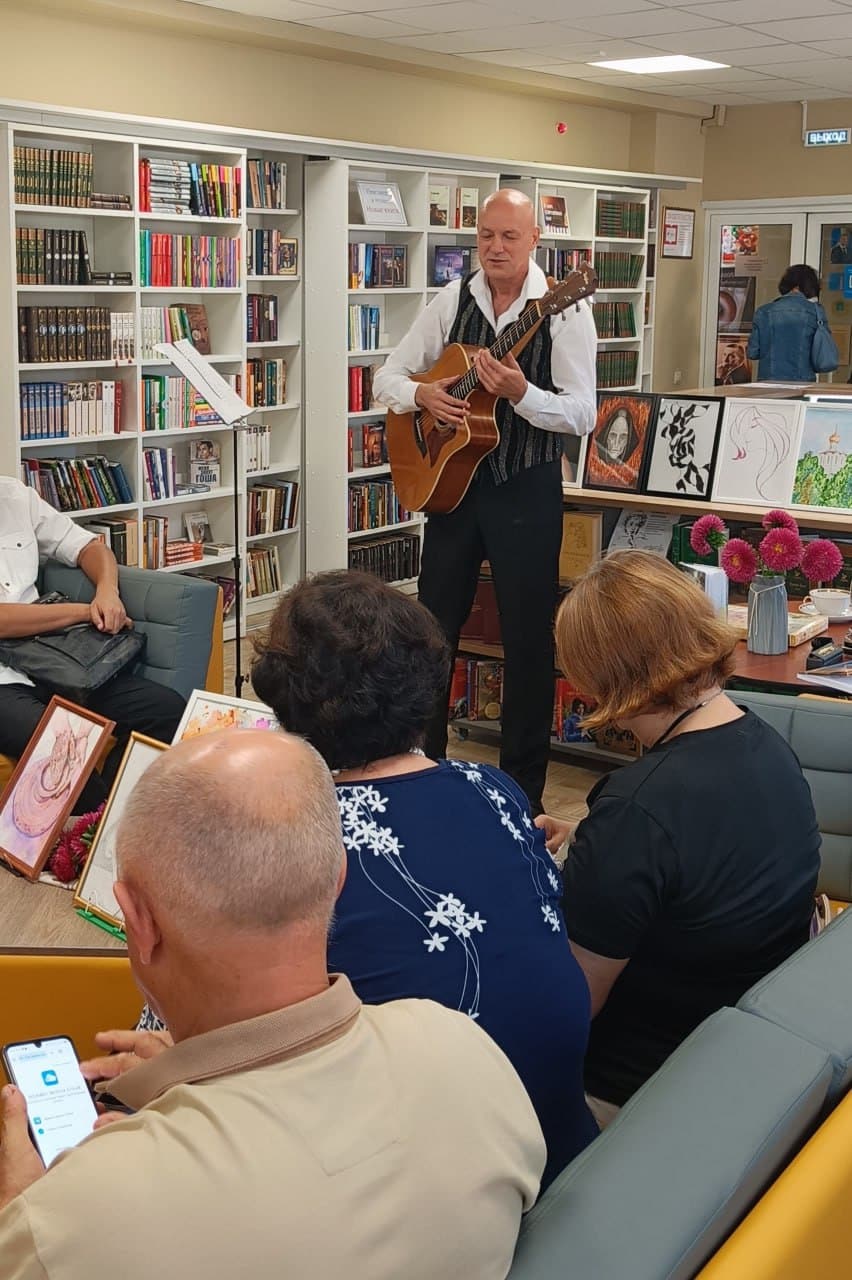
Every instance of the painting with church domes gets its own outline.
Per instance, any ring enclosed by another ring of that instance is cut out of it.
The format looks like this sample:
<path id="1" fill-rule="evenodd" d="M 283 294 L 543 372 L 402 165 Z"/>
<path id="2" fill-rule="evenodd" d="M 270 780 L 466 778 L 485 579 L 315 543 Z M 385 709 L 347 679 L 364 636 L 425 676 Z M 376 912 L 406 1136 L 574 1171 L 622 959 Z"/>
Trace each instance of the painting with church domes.
<path id="1" fill-rule="evenodd" d="M 809 404 L 806 408 L 793 489 L 792 502 L 797 505 L 846 511 L 852 509 L 852 403 L 838 405 L 824 402 Z"/>

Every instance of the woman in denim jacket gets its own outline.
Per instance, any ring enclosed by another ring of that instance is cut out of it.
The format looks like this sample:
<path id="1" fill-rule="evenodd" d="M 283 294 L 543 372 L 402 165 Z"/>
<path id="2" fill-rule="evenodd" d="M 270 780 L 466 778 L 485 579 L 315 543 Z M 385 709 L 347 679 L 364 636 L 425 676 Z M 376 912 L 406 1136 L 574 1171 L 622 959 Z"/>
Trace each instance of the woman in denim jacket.
<path id="1" fill-rule="evenodd" d="M 826 313 L 818 300 L 820 284 L 817 274 L 809 265 L 802 264 L 789 267 L 779 282 L 780 297 L 756 310 L 747 350 L 750 359 L 759 359 L 758 379 L 762 380 L 814 382 L 817 378 L 812 356 L 814 335 L 820 321 L 827 325 Z"/>

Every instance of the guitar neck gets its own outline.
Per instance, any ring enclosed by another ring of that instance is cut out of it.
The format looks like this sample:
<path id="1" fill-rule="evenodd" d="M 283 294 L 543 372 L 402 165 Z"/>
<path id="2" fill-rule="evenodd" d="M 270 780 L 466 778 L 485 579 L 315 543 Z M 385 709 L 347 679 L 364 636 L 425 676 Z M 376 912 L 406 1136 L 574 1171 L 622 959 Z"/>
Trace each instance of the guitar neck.
<path id="1" fill-rule="evenodd" d="M 506 327 L 488 349 L 490 354 L 497 360 L 503 359 L 515 346 L 541 319 L 539 300 L 532 300 L 516 321 Z M 453 398 L 464 399 L 480 384 L 476 367 L 472 366 L 449 391 Z"/>

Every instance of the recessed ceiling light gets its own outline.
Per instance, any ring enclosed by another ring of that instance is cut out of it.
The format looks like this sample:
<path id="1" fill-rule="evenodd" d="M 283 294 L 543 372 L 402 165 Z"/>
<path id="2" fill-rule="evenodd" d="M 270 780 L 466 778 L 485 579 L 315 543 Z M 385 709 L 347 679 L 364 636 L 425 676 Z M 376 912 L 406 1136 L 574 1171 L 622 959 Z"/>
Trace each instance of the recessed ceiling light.
<path id="1" fill-rule="evenodd" d="M 589 63 L 588 65 L 638 74 L 653 74 L 714 69 L 721 68 L 727 69 L 731 65 L 684 55 L 668 55 L 642 58 L 602 61 Z"/>

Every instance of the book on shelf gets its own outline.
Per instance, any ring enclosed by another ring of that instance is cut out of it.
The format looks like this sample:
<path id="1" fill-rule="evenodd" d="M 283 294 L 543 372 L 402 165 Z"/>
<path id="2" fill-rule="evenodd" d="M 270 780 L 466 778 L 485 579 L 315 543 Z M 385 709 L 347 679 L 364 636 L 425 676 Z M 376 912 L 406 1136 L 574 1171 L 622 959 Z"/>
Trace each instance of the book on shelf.
<path id="1" fill-rule="evenodd" d="M 46 148 L 15 145 L 13 149 L 13 163 L 15 202 L 19 204 L 47 205 L 76 208 L 90 207 L 92 195 L 93 156 L 91 152 L 59 148 Z"/>
<path id="2" fill-rule="evenodd" d="M 537 245 L 534 252 L 534 260 L 547 275 L 559 280 L 566 278 L 570 273 L 586 263 L 591 262 L 592 254 L 591 248 L 571 249 L 554 246 Z"/>
<path id="3" fill-rule="evenodd" d="M 459 229 L 475 229 L 477 224 L 479 201 L 479 188 L 459 186 L 456 190 L 456 217 L 455 226 Z"/>
<path id="4" fill-rule="evenodd" d="M 271 431 L 269 425 L 250 424 L 244 431 L 246 468 L 250 472 L 254 472 L 269 469 L 271 465 Z"/>
<path id="5" fill-rule="evenodd" d="M 434 251 L 431 285 L 441 287 L 450 282 L 461 279 L 472 270 L 478 268 L 478 257 L 475 252 L 470 246 L 454 245 L 437 245 Z M 472 263 L 475 256 L 476 262 L 475 267 Z"/>
<path id="6" fill-rule="evenodd" d="M 241 211 L 242 172 L 241 167 L 158 157 L 142 157 L 139 162 L 139 179 L 140 211 L 154 214 L 163 213 L 210 218 L 239 218 Z"/>
<path id="7" fill-rule="evenodd" d="M 84 436 L 118 434 L 121 429 L 123 390 L 123 382 L 107 380 L 103 381 L 36 382 L 21 383 L 19 388 L 21 440 L 25 442 L 49 439 L 73 439 Z"/>
<path id="8" fill-rule="evenodd" d="M 645 237 L 645 203 L 634 201 L 628 201 L 598 197 L 596 207 L 596 236 L 607 239 L 627 238 L 632 239 L 641 239 Z"/>
<path id="9" fill-rule="evenodd" d="M 298 240 L 292 237 L 282 235 L 278 229 L 269 229 L 257 227 L 249 227 L 246 231 L 246 270 L 248 275 L 283 276 L 296 276 L 298 272 Z"/>
<path id="10" fill-rule="evenodd" d="M 800 614 L 788 613 L 788 647 L 793 648 L 805 643 L 828 630 L 830 620 L 825 616 L 808 616 Z M 741 639 L 747 638 L 748 629 L 747 624 L 748 607 L 744 604 L 729 604 L 727 610 L 727 621 Z"/>
<path id="11" fill-rule="evenodd" d="M 199 392 L 181 375 L 163 375 L 144 373 L 142 377 L 142 433 L 171 430 L 189 430 L 222 425 L 221 418 Z M 225 375 L 230 386 L 239 394 L 241 375 Z"/>
<path id="12" fill-rule="evenodd" d="M 212 579 L 221 589 L 223 594 L 223 617 L 226 618 L 230 615 L 234 608 L 236 599 L 236 582 L 233 577 L 223 576 L 217 576 Z"/>
<path id="13" fill-rule="evenodd" d="M 353 543 L 349 549 L 348 568 L 372 573 L 383 581 L 392 582 L 414 579 L 419 575 L 421 543 L 420 533 L 402 533 L 363 539 Z"/>
<path id="14" fill-rule="evenodd" d="M 191 484 L 205 484 L 212 488 L 218 488 L 221 483 L 221 447 L 219 442 L 211 439 L 194 439 L 189 442 L 189 480 Z"/>
<path id="15" fill-rule="evenodd" d="M 388 457 L 385 425 L 381 423 L 355 423 L 348 426 L 348 467 L 349 471 L 385 465 L 388 463 Z"/>
<path id="16" fill-rule="evenodd" d="M 585 695 L 564 677 L 557 677 L 555 682 L 553 718 L 551 735 L 557 742 L 564 743 L 581 742 L 591 744 L 595 741 L 592 736 L 582 725 L 582 720 L 593 707 L 593 700 Z"/>
<path id="17" fill-rule="evenodd" d="M 144 227 L 140 233 L 140 287 L 182 288 L 233 288 L 239 286 L 241 273 L 241 242 L 238 237 L 210 235 L 180 235 L 156 232 Z"/>
<path id="18" fill-rule="evenodd" d="M 249 358 L 246 363 L 246 387 L 245 400 L 251 407 L 260 408 L 280 405 L 286 403 L 287 371 L 287 360 L 281 356 L 276 358 Z"/>
<path id="19" fill-rule="evenodd" d="M 182 337 L 188 337 L 200 355 L 211 355 L 209 324 L 205 304 L 186 304 L 184 309 L 190 333 L 178 335 Z"/>
<path id="20" fill-rule="evenodd" d="M 209 325 L 206 306 L 203 302 L 183 305 L 176 304 L 163 307 L 140 307 L 140 355 L 143 360 L 157 360 L 161 358 L 156 349 L 157 343 L 173 343 L 187 338 L 201 354 L 211 355 Z"/>
<path id="21" fill-rule="evenodd" d="M 135 316 L 133 312 L 112 312 L 106 307 L 59 307 L 27 306 L 17 308 L 18 328 L 18 353 L 21 364 L 102 361 L 128 362 L 134 359 L 135 341 Z"/>
<path id="22" fill-rule="evenodd" d="M 348 527 L 350 532 L 359 532 L 410 521 L 411 515 L 400 503 L 393 486 L 391 478 L 365 481 L 350 481 L 348 495 Z"/>
<path id="23" fill-rule="evenodd" d="M 557 195 L 540 194 L 540 200 L 543 234 L 555 234 L 570 235 L 570 223 L 565 198 Z"/>
<path id="24" fill-rule="evenodd" d="M 143 495 L 145 501 L 157 501 L 176 496 L 176 467 L 174 451 L 170 446 L 142 448 L 142 459 Z"/>
<path id="25" fill-rule="evenodd" d="M 287 208 L 287 164 L 280 161 L 255 158 L 248 158 L 246 162 L 247 192 L 247 208 L 257 210 L 282 210 Z"/>
<path id="26" fill-rule="evenodd" d="M 96 455 L 67 458 L 25 458 L 21 465 L 21 477 L 24 483 L 35 489 L 43 499 L 60 511 L 67 512 L 105 507 L 133 502 L 132 492 L 121 464 L 103 456 Z"/>
<path id="27" fill-rule="evenodd" d="M 168 540 L 165 545 L 164 563 L 166 567 L 195 563 L 203 559 L 202 543 L 184 539 Z"/>
<path id="28" fill-rule="evenodd" d="M 90 263 L 87 233 L 83 230 L 60 228 L 20 227 L 15 229 L 17 283 L 23 285 L 88 285 L 101 282 L 93 279 Z"/>
<path id="29" fill-rule="evenodd" d="M 247 598 L 251 599 L 278 593 L 281 589 L 282 582 L 278 549 L 275 545 L 264 547 L 251 547 L 247 553 Z"/>
<path id="30" fill-rule="evenodd" d="M 596 363 L 597 384 L 599 389 L 608 389 L 634 386 L 637 380 L 638 368 L 638 352 L 634 350 L 611 350 L 597 352 Z"/>
<path id="31" fill-rule="evenodd" d="M 89 199 L 89 208 L 111 211 L 130 211 L 132 207 L 131 196 L 126 193 L 92 193 Z"/>
<path id="32" fill-rule="evenodd" d="M 353 352 L 376 350 L 381 347 L 381 307 L 362 304 L 350 304 L 348 311 L 348 349 Z"/>
<path id="33" fill-rule="evenodd" d="M 94 533 L 113 553 L 119 564 L 136 567 L 139 563 L 139 527 L 137 519 L 117 516 L 102 516 L 96 521 L 87 521 L 81 527 Z"/>
<path id="34" fill-rule="evenodd" d="M 600 302 L 594 301 L 592 305 L 596 329 L 598 337 L 602 339 L 619 338 L 636 338 L 635 316 L 633 304 L 627 301 L 609 302 Z"/>
<path id="35" fill-rule="evenodd" d="M 429 226 L 446 229 L 450 227 L 450 186 L 446 184 L 437 184 L 429 187 Z"/>
<path id="36" fill-rule="evenodd" d="M 246 299 L 247 317 L 247 342 L 254 343 L 275 341 L 279 338 L 278 325 L 279 314 L 277 296 L 273 294 L 248 294 Z"/>
<path id="37" fill-rule="evenodd" d="M 372 385 L 375 365 L 358 365 L 352 364 L 348 370 L 348 412 L 353 413 L 369 411 L 373 404 L 372 393 Z"/>
<path id="38" fill-rule="evenodd" d="M 183 524 L 187 539 L 192 542 L 198 542 L 205 546 L 211 542 L 209 516 L 204 508 L 183 513 Z M 228 544 L 231 548 L 231 553 L 233 553 L 232 545 Z"/>
<path id="39" fill-rule="evenodd" d="M 598 277 L 598 289 L 626 288 L 630 289 L 638 287 L 644 262 L 644 255 L 618 251 L 599 251 L 595 255 L 595 270 Z"/>
<path id="40" fill-rule="evenodd" d="M 355 242 L 349 246 L 349 287 L 353 289 L 370 288 L 407 288 L 408 272 L 407 246 L 402 245 L 379 244 Z"/>
<path id="41" fill-rule="evenodd" d="M 236 552 L 235 544 L 231 542 L 205 541 L 203 544 L 203 551 L 206 556 L 215 557 L 225 557 L 234 556 Z"/>
<path id="42" fill-rule="evenodd" d="M 572 582 L 579 578 L 601 559 L 602 549 L 603 513 L 599 511 L 565 511 L 563 515 L 563 527 L 559 561 L 559 578 L 561 582 Z"/>
<path id="43" fill-rule="evenodd" d="M 141 542 L 140 549 L 142 568 L 155 569 L 166 567 L 166 547 L 168 540 L 168 516 L 145 516 L 142 520 Z"/>
<path id="44" fill-rule="evenodd" d="M 450 692 L 449 719 L 464 719 L 499 722 L 502 715 L 503 685 L 503 662 L 488 660 L 457 658 L 454 664 Z"/>
<path id="45" fill-rule="evenodd" d="M 295 481 L 271 481 L 250 486 L 247 496 L 247 531 L 249 537 L 285 531 L 296 526 L 298 512 L 299 484 Z"/>

